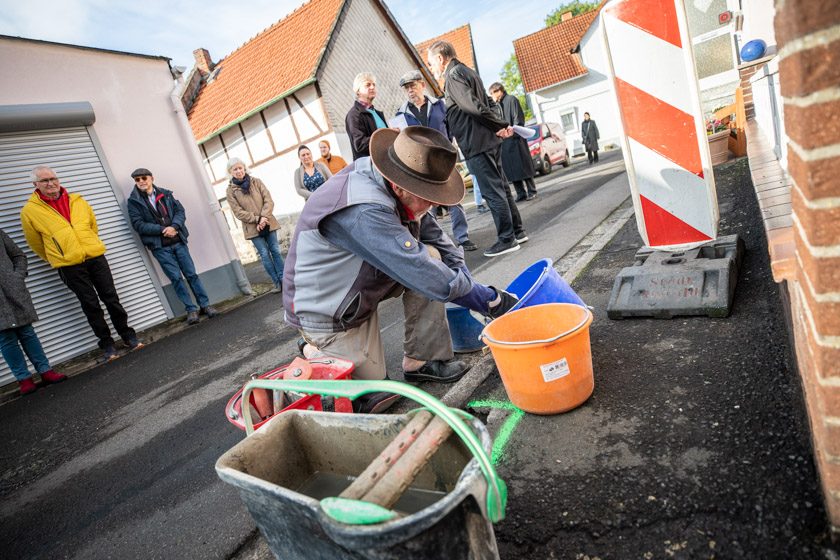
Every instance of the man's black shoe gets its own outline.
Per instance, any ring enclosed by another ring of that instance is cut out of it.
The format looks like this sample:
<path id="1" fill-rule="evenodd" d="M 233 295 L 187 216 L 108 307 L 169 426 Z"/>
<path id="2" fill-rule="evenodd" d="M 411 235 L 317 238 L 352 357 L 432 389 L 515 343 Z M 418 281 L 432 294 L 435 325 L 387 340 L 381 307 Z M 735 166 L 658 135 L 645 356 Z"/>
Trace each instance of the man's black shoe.
<path id="1" fill-rule="evenodd" d="M 383 412 L 392 406 L 395 402 L 401 398 L 400 395 L 387 392 L 375 392 L 363 395 L 352 402 L 354 412 L 366 414 L 378 414 Z"/>
<path id="2" fill-rule="evenodd" d="M 499 241 L 483 253 L 485 257 L 493 257 L 519 250 L 519 242 L 514 239 L 514 240 L 507 242 Z"/>
<path id="3" fill-rule="evenodd" d="M 304 353 L 304 348 L 307 344 L 306 340 L 302 337 L 300 337 L 297 341 L 297 346 L 298 352 L 301 357 L 306 358 L 305 354 Z"/>
<path id="4" fill-rule="evenodd" d="M 527 201 L 530 201 L 536 198 L 537 197 L 536 193 L 532 193 L 534 194 L 529 194 L 526 198 Z"/>
<path id="5" fill-rule="evenodd" d="M 412 382 L 430 381 L 444 383 L 452 383 L 457 381 L 471 368 L 465 362 L 453 359 L 447 362 L 437 360 L 427 361 L 419 370 L 408 372 L 404 372 L 405 381 Z"/>
<path id="6" fill-rule="evenodd" d="M 526 195 L 519 195 L 515 198 L 515 202 L 518 202 L 525 201 L 527 197 Z"/>
<path id="7" fill-rule="evenodd" d="M 461 242 L 461 247 L 466 251 L 474 251 L 478 249 L 478 247 L 469 239 L 462 243 Z"/>
<path id="8" fill-rule="evenodd" d="M 524 231 L 515 235 L 516 241 L 519 243 L 524 243 L 526 242 L 530 239 Z"/>

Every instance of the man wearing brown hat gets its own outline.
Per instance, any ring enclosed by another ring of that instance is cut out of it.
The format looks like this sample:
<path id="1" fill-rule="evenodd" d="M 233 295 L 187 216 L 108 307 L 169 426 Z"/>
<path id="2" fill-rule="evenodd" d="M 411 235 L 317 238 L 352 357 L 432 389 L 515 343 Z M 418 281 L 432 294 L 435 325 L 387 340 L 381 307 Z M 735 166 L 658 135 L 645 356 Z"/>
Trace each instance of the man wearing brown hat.
<path id="1" fill-rule="evenodd" d="M 128 212 L 132 226 L 139 235 L 143 243 L 156 259 L 164 273 L 170 281 L 177 296 L 184 306 L 187 313 L 186 322 L 191 325 L 199 322 L 199 312 L 209 318 L 215 317 L 218 313 L 209 303 L 209 298 L 197 273 L 187 245 L 188 231 L 186 224 L 186 215 L 182 204 L 176 199 L 171 191 L 155 185 L 152 172 L 145 168 L 138 168 L 131 175 L 136 185 L 127 201 Z M 197 302 L 193 302 L 187 289 L 187 283 Z"/>
<path id="2" fill-rule="evenodd" d="M 384 352 L 380 338 L 377 308 L 381 300 L 402 295 L 406 318 L 403 366 L 406 381 L 456 382 L 468 369 L 463 362 L 455 361 L 443 302 L 452 302 L 495 318 L 516 305 L 516 297 L 473 280 L 464 262 L 462 249 L 455 246 L 428 211 L 434 204 L 453 205 L 464 196 L 464 184 L 455 167 L 457 152 L 450 142 L 436 130 L 412 125 L 399 132 L 389 128 L 375 131 L 370 139 L 370 157 L 361 157 L 352 164 L 351 169 L 330 179 L 311 196 L 300 216 L 289 250 L 284 285 L 284 304 L 287 322 L 299 329 L 307 342 L 307 357 L 334 356 L 352 360 L 356 366 L 354 377 L 362 379 L 386 379 Z M 387 396 L 378 394 L 356 404 L 359 411 L 377 412 L 391 403 Z"/>

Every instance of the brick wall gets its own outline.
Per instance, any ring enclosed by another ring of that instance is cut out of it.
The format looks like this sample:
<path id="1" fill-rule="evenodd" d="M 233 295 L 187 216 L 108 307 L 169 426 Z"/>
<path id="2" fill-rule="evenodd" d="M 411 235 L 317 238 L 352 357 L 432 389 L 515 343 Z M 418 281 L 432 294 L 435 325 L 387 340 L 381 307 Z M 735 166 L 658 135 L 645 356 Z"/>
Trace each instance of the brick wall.
<path id="1" fill-rule="evenodd" d="M 740 86 L 743 90 L 746 119 L 751 121 L 755 116 L 755 112 L 753 100 L 752 84 L 749 79 L 766 63 L 766 58 L 761 61 L 757 61 L 753 64 L 743 65 L 739 67 Z"/>
<path id="2" fill-rule="evenodd" d="M 789 172 L 791 176 L 796 264 L 795 274 L 790 286 L 796 353 L 804 388 L 812 431 L 815 455 L 834 538 L 840 538 L 840 179 L 840 31 L 840 2 L 817 2 L 809 0 L 777 0 L 775 26 L 779 47 L 779 70 L 788 143 Z"/>

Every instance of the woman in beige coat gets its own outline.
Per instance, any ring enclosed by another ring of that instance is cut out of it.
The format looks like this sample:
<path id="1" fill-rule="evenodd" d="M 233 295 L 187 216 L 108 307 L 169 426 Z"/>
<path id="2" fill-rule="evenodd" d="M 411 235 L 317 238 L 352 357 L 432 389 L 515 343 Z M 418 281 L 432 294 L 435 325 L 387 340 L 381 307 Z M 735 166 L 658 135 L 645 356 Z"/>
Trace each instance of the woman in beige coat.
<path id="1" fill-rule="evenodd" d="M 231 179 L 226 191 L 227 201 L 233 213 L 243 224 L 244 237 L 252 241 L 259 255 L 263 265 L 274 285 L 273 293 L 282 293 L 282 286 L 284 263 L 276 233 L 279 224 L 273 214 L 274 203 L 267 188 L 261 180 L 248 174 L 247 166 L 240 158 L 233 158 L 228 161 L 227 169 Z"/>

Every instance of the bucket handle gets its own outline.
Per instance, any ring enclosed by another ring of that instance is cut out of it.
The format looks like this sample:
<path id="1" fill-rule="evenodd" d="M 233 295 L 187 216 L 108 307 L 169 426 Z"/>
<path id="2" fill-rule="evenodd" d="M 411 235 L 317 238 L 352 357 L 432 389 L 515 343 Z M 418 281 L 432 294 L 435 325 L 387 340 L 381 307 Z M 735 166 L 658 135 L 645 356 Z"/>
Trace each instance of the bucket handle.
<path id="1" fill-rule="evenodd" d="M 592 320 L 593 315 L 590 309 L 584 306 L 579 306 L 586 310 L 587 312 L 582 321 L 576 326 L 549 339 L 527 341 L 521 342 L 499 341 L 494 339 L 483 330 L 478 339 L 486 339 L 491 342 L 498 345 L 512 345 L 537 344 L 542 344 L 555 342 L 561 338 L 577 331 L 585 326 L 587 322 Z"/>
<path id="2" fill-rule="evenodd" d="M 332 380 L 278 380 L 256 379 L 248 382 L 243 389 L 243 402 L 248 402 L 252 389 L 286 390 L 304 393 L 317 394 L 355 399 L 365 394 L 376 392 L 387 392 L 397 394 L 422 404 L 445 421 L 460 438 L 476 459 L 487 482 L 486 503 L 486 511 L 488 519 L 495 523 L 504 519 L 507 497 L 507 489 L 503 480 L 499 477 L 476 435 L 458 414 L 426 392 L 407 384 L 395 381 L 343 380 L 339 382 Z M 253 432 L 253 422 L 249 414 L 244 414 L 246 434 L 250 436 Z"/>

